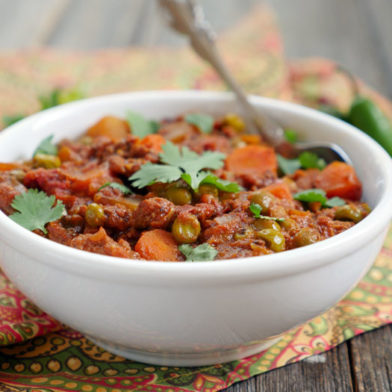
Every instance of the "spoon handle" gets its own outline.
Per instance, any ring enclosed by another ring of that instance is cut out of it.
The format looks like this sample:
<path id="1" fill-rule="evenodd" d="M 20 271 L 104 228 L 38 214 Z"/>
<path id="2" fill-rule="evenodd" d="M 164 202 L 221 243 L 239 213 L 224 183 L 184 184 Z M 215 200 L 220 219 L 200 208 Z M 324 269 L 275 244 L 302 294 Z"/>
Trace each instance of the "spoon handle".
<path id="1" fill-rule="evenodd" d="M 214 35 L 208 23 L 204 17 L 203 10 L 196 0 L 160 0 L 160 4 L 169 11 L 171 17 L 170 24 L 173 29 L 189 37 L 191 45 L 197 54 L 211 65 L 228 86 L 235 94 L 245 113 L 246 118 L 251 121 L 250 127 L 252 131 L 260 134 L 268 142 L 274 146 L 280 145 L 284 140 L 284 131 L 274 120 L 269 117 L 265 116 L 257 110 L 250 104 L 244 91 L 229 71 L 221 57 L 214 42 Z"/>

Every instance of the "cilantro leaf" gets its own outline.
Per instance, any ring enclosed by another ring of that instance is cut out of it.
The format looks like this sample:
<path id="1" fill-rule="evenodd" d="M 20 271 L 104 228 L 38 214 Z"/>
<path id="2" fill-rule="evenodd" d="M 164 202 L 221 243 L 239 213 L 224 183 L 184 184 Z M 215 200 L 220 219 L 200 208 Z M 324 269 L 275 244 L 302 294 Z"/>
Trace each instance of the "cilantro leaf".
<path id="1" fill-rule="evenodd" d="M 45 95 L 40 96 L 39 99 L 41 106 L 41 110 L 48 109 L 59 105 L 77 100 L 84 98 L 84 94 L 78 89 L 73 89 L 69 90 L 57 88 Z"/>
<path id="2" fill-rule="evenodd" d="M 19 114 L 15 115 L 9 116 L 3 116 L 2 119 L 4 126 L 7 127 L 12 125 L 21 120 L 25 118 L 26 116 Z"/>
<path id="3" fill-rule="evenodd" d="M 301 165 L 298 159 L 289 159 L 285 158 L 279 154 L 277 154 L 277 159 L 279 167 L 281 170 L 285 175 L 293 174 L 296 170 L 300 169 Z"/>
<path id="4" fill-rule="evenodd" d="M 47 231 L 45 225 L 50 222 L 57 220 L 63 215 L 65 208 L 62 202 L 59 199 L 54 207 L 54 204 L 56 200 L 55 196 L 48 196 L 45 192 L 39 191 L 36 189 L 30 189 L 26 192 L 15 196 L 11 205 L 14 209 L 18 211 L 9 216 L 13 220 L 20 225 L 31 231 L 37 229 L 41 229 L 46 235 Z"/>
<path id="5" fill-rule="evenodd" d="M 326 194 L 324 190 L 315 188 L 316 189 L 310 189 L 294 194 L 294 199 L 297 200 L 304 202 L 320 202 L 323 206 L 327 201 L 327 199 Z"/>
<path id="6" fill-rule="evenodd" d="M 341 206 L 345 205 L 346 203 L 344 200 L 339 197 L 334 197 L 329 199 L 328 199 L 326 203 L 325 204 L 326 207 L 330 207 Z"/>
<path id="7" fill-rule="evenodd" d="M 187 123 L 195 125 L 202 133 L 211 133 L 213 129 L 214 121 L 213 117 L 210 116 L 205 114 L 196 113 L 192 113 L 185 116 L 185 120 Z"/>
<path id="8" fill-rule="evenodd" d="M 344 200 L 338 197 L 334 197 L 330 199 L 328 199 L 324 190 L 315 188 L 316 189 L 310 189 L 300 192 L 296 193 L 293 197 L 297 200 L 304 202 L 320 202 L 323 207 L 332 207 L 345 205 L 346 203 Z"/>
<path id="9" fill-rule="evenodd" d="M 301 168 L 307 169 L 314 168 L 321 170 L 325 168 L 326 164 L 325 159 L 319 158 L 316 154 L 306 151 L 301 153 L 298 158 L 290 159 L 285 158 L 277 153 L 277 158 L 279 166 L 282 172 L 286 175 L 293 174 L 297 170 Z"/>
<path id="10" fill-rule="evenodd" d="M 286 220 L 283 218 L 271 217 L 269 216 L 261 215 L 262 208 L 259 204 L 255 203 L 251 203 L 249 207 L 250 210 L 253 214 L 255 218 L 258 218 L 267 220 L 271 220 L 279 222 L 283 222 Z"/>
<path id="11" fill-rule="evenodd" d="M 202 154 L 198 154 L 186 147 L 181 148 L 168 141 L 162 148 L 160 155 L 160 159 L 163 164 L 154 164 L 148 163 L 142 166 L 140 170 L 134 173 L 129 179 L 135 187 L 141 188 L 156 182 L 162 182 L 166 183 L 175 181 L 182 178 L 193 190 L 197 190 L 202 183 L 209 183 L 213 184 L 222 190 L 231 191 L 238 191 L 240 187 L 236 184 L 227 182 L 218 178 L 211 173 L 201 170 L 204 169 L 218 169 L 223 167 L 225 155 L 219 152 L 206 151 Z"/>
<path id="12" fill-rule="evenodd" d="M 196 190 L 203 184 L 207 184 L 214 185 L 218 189 L 225 192 L 236 193 L 243 189 L 239 184 L 228 181 L 221 179 L 213 174 L 213 173 L 201 171 L 193 176 L 187 173 L 182 174 L 181 178 L 193 189 Z"/>
<path id="13" fill-rule="evenodd" d="M 324 169 L 326 167 L 326 163 L 324 159 L 320 158 L 314 153 L 309 152 L 305 152 L 301 153 L 298 159 L 302 167 L 306 169 L 312 168 L 316 168 L 320 170 Z"/>
<path id="14" fill-rule="evenodd" d="M 34 156 L 38 154 L 51 155 L 57 155 L 58 151 L 57 146 L 52 143 L 53 137 L 55 136 L 51 135 L 44 139 L 43 139 L 34 152 L 33 155 Z"/>
<path id="15" fill-rule="evenodd" d="M 253 214 L 255 218 L 259 218 L 262 210 L 262 208 L 259 204 L 255 203 L 251 203 L 249 207 L 250 210 Z"/>
<path id="16" fill-rule="evenodd" d="M 107 187 L 109 187 L 120 190 L 124 195 L 130 194 L 134 193 L 128 187 L 122 184 L 115 182 L 107 182 L 101 186 L 98 190 L 99 191 Z"/>
<path id="17" fill-rule="evenodd" d="M 41 110 L 43 110 L 54 107 L 58 105 L 59 105 L 59 101 L 60 89 L 55 89 L 52 91 L 47 95 L 43 95 L 38 98 L 41 106 Z"/>
<path id="18" fill-rule="evenodd" d="M 284 136 L 287 142 L 291 143 L 292 144 L 297 142 L 298 137 L 296 131 L 295 131 L 291 129 L 287 129 L 285 130 L 284 131 Z"/>
<path id="19" fill-rule="evenodd" d="M 187 173 L 193 172 L 198 173 L 202 168 L 219 169 L 224 165 L 223 161 L 225 158 L 225 154 L 219 152 L 207 151 L 202 154 L 198 154 L 185 146 L 180 149 L 180 148 L 168 140 L 162 147 L 162 151 L 160 155 L 161 162 L 182 168 Z"/>
<path id="20" fill-rule="evenodd" d="M 213 261 L 218 253 L 211 245 L 205 243 L 194 248 L 188 244 L 179 245 L 179 249 L 183 254 L 186 258 L 186 261 L 192 262 L 197 261 Z"/>
<path id="21" fill-rule="evenodd" d="M 71 102 L 85 98 L 85 94 L 79 89 L 78 88 L 74 88 L 72 89 L 67 90 L 63 89 L 60 89 L 60 91 L 58 95 L 57 104 L 63 104 Z"/>
<path id="22" fill-rule="evenodd" d="M 188 173 L 182 173 L 181 177 L 192 189 L 197 190 L 199 187 L 203 182 L 208 175 L 208 173 L 206 172 L 201 172 L 192 175 Z"/>
<path id="23" fill-rule="evenodd" d="M 243 189 L 239 184 L 225 180 L 222 179 L 218 177 L 211 173 L 207 173 L 209 174 L 202 180 L 200 185 L 203 184 L 208 184 L 213 185 L 218 189 L 222 191 L 232 193 L 236 193 L 242 190 Z"/>
<path id="24" fill-rule="evenodd" d="M 128 111 L 126 115 L 126 119 L 131 129 L 132 134 L 141 138 L 142 138 L 150 134 L 153 134 L 157 132 L 159 128 L 159 122 L 147 120 L 143 115 L 132 111 Z"/>
<path id="25" fill-rule="evenodd" d="M 180 148 L 168 140 L 162 147 L 162 151 L 159 156 L 162 163 L 175 166 L 180 166 L 184 160 L 193 160 L 198 158 L 200 156 L 195 152 L 190 150 L 185 145 L 180 151 Z"/>
<path id="26" fill-rule="evenodd" d="M 183 173 L 178 167 L 167 165 L 163 165 L 147 163 L 141 167 L 141 169 L 134 173 L 129 179 L 133 186 L 138 188 L 142 188 L 146 186 L 150 185 L 156 182 L 160 182 L 167 183 L 175 181 L 179 179 Z"/>

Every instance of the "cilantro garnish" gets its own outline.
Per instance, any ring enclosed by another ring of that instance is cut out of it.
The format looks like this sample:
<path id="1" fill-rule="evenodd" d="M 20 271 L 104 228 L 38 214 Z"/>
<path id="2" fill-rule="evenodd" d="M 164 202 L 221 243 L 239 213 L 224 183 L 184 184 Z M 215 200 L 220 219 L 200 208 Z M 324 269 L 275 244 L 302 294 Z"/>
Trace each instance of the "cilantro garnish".
<path id="1" fill-rule="evenodd" d="M 107 182 L 101 186 L 98 190 L 99 191 L 107 187 L 109 187 L 120 190 L 124 195 L 130 194 L 134 193 L 128 187 L 122 184 L 115 182 Z"/>
<path id="2" fill-rule="evenodd" d="M 56 200 L 55 196 L 48 196 L 45 192 L 39 191 L 36 189 L 30 189 L 26 192 L 15 196 L 11 205 L 14 209 L 18 211 L 9 216 L 13 220 L 20 225 L 31 231 L 37 229 L 41 229 L 46 235 L 47 231 L 45 225 L 50 222 L 57 220 L 63 215 L 65 208 L 62 202 L 59 199 L 54 207 Z"/>
<path id="3" fill-rule="evenodd" d="M 298 137 L 296 131 L 295 131 L 291 129 L 287 129 L 285 130 L 284 131 L 284 136 L 287 142 L 291 143 L 292 144 L 297 142 Z"/>
<path id="4" fill-rule="evenodd" d="M 271 220 L 279 222 L 284 222 L 285 219 L 283 218 L 271 217 L 263 215 L 261 215 L 262 208 L 259 204 L 255 203 L 251 203 L 249 207 L 250 210 L 253 214 L 255 218 L 263 219 L 267 220 Z"/>
<path id="5" fill-rule="evenodd" d="M 289 159 L 285 158 L 279 154 L 277 154 L 277 158 L 278 164 L 280 169 L 285 175 L 292 174 L 297 170 L 301 168 L 301 165 L 298 159 Z"/>
<path id="6" fill-rule="evenodd" d="M 177 167 L 172 166 L 168 165 L 163 165 L 148 163 L 146 163 L 136 172 L 128 179 L 134 187 L 141 188 L 152 184 L 158 182 L 169 183 L 177 180 L 182 177 L 183 172 Z"/>
<path id="7" fill-rule="evenodd" d="M 194 248 L 188 244 L 179 245 L 179 249 L 183 254 L 186 258 L 186 261 L 192 262 L 197 261 L 213 261 L 218 253 L 211 245 L 205 243 Z"/>
<path id="8" fill-rule="evenodd" d="M 315 153 L 308 152 L 304 152 L 302 153 L 301 153 L 298 159 L 302 167 L 306 169 L 312 168 L 316 168 L 320 170 L 324 169 L 326 167 L 326 163 L 324 159 L 318 157 Z"/>
<path id="9" fill-rule="evenodd" d="M 185 120 L 187 123 L 195 125 L 201 132 L 205 133 L 209 133 L 213 130 L 214 120 L 210 115 L 203 114 L 197 113 L 193 113 L 185 116 Z"/>
<path id="10" fill-rule="evenodd" d="M 33 155 L 34 156 L 38 154 L 51 155 L 57 155 L 58 151 L 57 146 L 52 143 L 53 137 L 55 136 L 51 135 L 44 139 L 43 139 L 34 152 Z"/>
<path id="11" fill-rule="evenodd" d="M 84 94 L 78 89 L 74 89 L 68 90 L 58 88 L 53 90 L 49 94 L 38 97 L 40 104 L 40 110 L 44 110 L 56 106 L 73 101 L 84 98 Z M 21 120 L 26 117 L 26 115 L 20 114 L 9 116 L 3 116 L 2 119 L 4 126 L 7 127 Z"/>
<path id="12" fill-rule="evenodd" d="M 199 187 L 202 184 L 208 184 L 213 185 L 219 190 L 226 192 L 232 193 L 236 193 L 243 189 L 242 188 L 242 187 L 236 183 L 231 182 L 220 178 L 211 173 L 205 172 L 200 172 L 208 175 L 201 180 Z M 186 175 L 183 175 L 183 180 L 185 176 Z"/>
<path id="13" fill-rule="evenodd" d="M 140 170 L 134 173 L 129 179 L 134 187 L 141 188 L 150 185 L 156 182 L 168 183 L 182 179 L 195 191 L 203 184 L 208 183 L 216 186 L 220 189 L 229 192 L 237 192 L 241 189 L 239 185 L 222 180 L 213 174 L 201 169 L 217 169 L 222 168 L 225 155 L 219 152 L 206 151 L 202 154 L 198 154 L 185 147 L 180 148 L 168 141 L 162 148 L 163 151 L 159 154 L 162 164 L 156 164 L 148 163 L 142 166 Z"/>
<path id="14" fill-rule="evenodd" d="M 9 116 L 3 116 L 2 119 L 4 126 L 7 127 L 12 125 L 21 120 L 25 118 L 26 116 L 19 114 L 15 115 Z"/>
<path id="15" fill-rule="evenodd" d="M 319 158 L 316 154 L 309 152 L 302 152 L 298 158 L 292 159 L 287 159 L 277 153 L 277 158 L 279 167 L 283 173 L 287 175 L 292 174 L 297 170 L 301 168 L 307 169 L 314 168 L 321 170 L 325 168 L 326 164 L 325 159 Z"/>
<path id="16" fill-rule="evenodd" d="M 341 206 L 345 205 L 346 203 L 344 200 L 339 197 L 334 197 L 329 199 L 328 199 L 326 203 L 325 204 L 326 207 L 330 207 Z"/>
<path id="17" fill-rule="evenodd" d="M 47 95 L 43 95 L 39 97 L 39 101 L 41 105 L 41 110 L 44 110 L 59 105 L 59 99 L 60 91 L 59 89 L 55 89 L 52 91 Z"/>
<path id="18" fill-rule="evenodd" d="M 41 106 L 41 110 L 43 110 L 67 103 L 84 98 L 84 94 L 78 89 L 73 89 L 69 90 L 56 88 L 47 95 L 40 96 L 39 99 Z"/>
<path id="19" fill-rule="evenodd" d="M 157 132 L 159 128 L 159 123 L 155 121 L 148 120 L 140 114 L 132 111 L 128 111 L 126 115 L 126 119 L 131 129 L 132 134 L 141 138 L 142 138 L 150 134 L 153 134 Z"/>
<path id="20" fill-rule="evenodd" d="M 296 193 L 293 197 L 297 200 L 304 202 L 320 202 L 323 207 L 332 207 L 345 205 L 346 203 L 344 200 L 338 197 L 334 197 L 330 199 L 327 198 L 325 191 L 321 189 L 315 188 L 316 189 L 311 189 Z"/>

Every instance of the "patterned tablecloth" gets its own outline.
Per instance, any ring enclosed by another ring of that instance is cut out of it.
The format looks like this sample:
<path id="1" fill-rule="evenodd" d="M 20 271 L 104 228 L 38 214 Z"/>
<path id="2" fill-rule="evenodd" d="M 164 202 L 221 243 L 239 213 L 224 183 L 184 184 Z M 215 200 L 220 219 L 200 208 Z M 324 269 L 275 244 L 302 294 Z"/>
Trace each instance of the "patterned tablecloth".
<path id="1" fill-rule="evenodd" d="M 389 232 L 383 249 L 371 270 L 344 300 L 324 314 L 285 334 L 282 339 L 266 351 L 239 361 L 207 367 L 185 368 L 154 366 L 134 362 L 104 351 L 78 333 L 62 325 L 39 309 L 20 293 L 4 275 L 0 276 L 0 390 L 15 391 L 93 391 L 97 392 L 134 391 L 217 391 L 234 383 L 330 349 L 346 339 L 392 322 L 392 232 Z M 89 53 L 63 52 L 46 49 L 0 55 L 0 114 L 32 113 L 38 109 L 37 96 L 57 87 L 78 86 L 89 96 L 123 91 L 153 89 L 224 89 L 219 78 L 189 50 L 164 48 L 148 49 L 107 50 Z M 352 98 L 351 84 L 332 61 L 321 59 L 308 59 L 291 63 L 286 63 L 281 39 L 272 13 L 264 7 L 258 9 L 219 38 L 219 46 L 233 72 L 248 92 L 299 102 L 314 107 L 327 103 L 343 110 L 348 108 Z M 387 115 L 392 118 L 392 106 L 387 100 L 361 84 L 362 92 L 376 100 Z"/>

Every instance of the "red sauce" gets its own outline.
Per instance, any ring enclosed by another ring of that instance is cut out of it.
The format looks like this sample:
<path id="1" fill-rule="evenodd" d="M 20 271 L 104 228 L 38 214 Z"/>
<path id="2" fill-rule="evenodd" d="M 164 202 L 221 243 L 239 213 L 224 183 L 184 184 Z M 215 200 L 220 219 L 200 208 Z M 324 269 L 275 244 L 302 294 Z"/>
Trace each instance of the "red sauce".
<path id="1" fill-rule="evenodd" d="M 185 256 L 179 249 L 179 245 L 186 243 L 194 247 L 206 243 L 217 251 L 216 259 L 222 259 L 257 256 L 291 249 L 323 240 L 348 229 L 369 213 L 366 203 L 360 203 L 361 185 L 353 168 L 342 162 L 331 163 L 321 170 L 316 169 L 298 170 L 293 175 L 279 176 L 276 152 L 260 139 L 223 119 L 216 120 L 212 132 L 208 134 L 202 133 L 197 127 L 186 122 L 182 117 L 162 122 L 156 134 L 140 138 L 132 134 L 132 130 L 124 120 L 112 116 L 102 119 L 76 141 L 63 140 L 58 146 L 59 167 L 52 167 L 35 159 L 23 163 L 0 164 L 0 209 L 10 216 L 14 211 L 11 204 L 15 196 L 33 187 L 55 197 L 64 203 L 67 213 L 59 219 L 46 225 L 47 235 L 38 229 L 34 232 L 62 244 L 87 251 L 118 257 L 168 261 L 185 261 Z M 243 190 L 234 193 L 221 191 L 212 185 L 203 185 L 195 191 L 181 179 L 172 183 L 155 183 L 142 189 L 134 188 L 128 179 L 146 163 L 159 163 L 162 147 L 168 140 L 179 146 L 185 146 L 201 155 L 204 151 L 219 151 L 225 154 L 224 166 L 212 172 L 220 178 L 239 184 Z M 298 192 L 314 188 L 323 189 L 328 197 L 339 197 L 345 199 L 346 207 L 323 208 L 320 203 L 303 203 L 292 196 Z M 278 219 L 257 219 L 250 208 L 252 202 L 261 206 L 262 215 Z M 126 194 L 119 189 L 108 186 L 101 188 L 108 181 L 128 186 L 134 193 Z M 350 209 L 356 213 L 351 216 Z"/>

